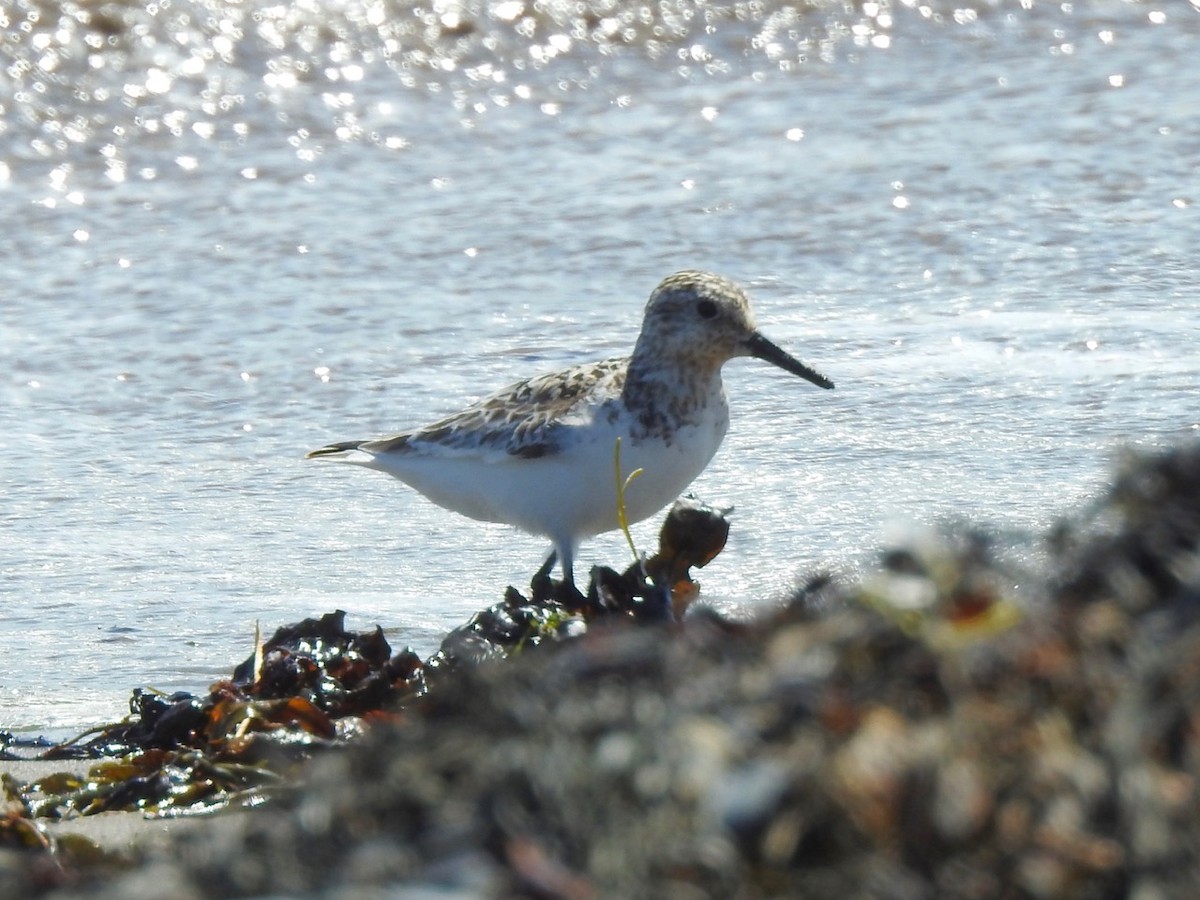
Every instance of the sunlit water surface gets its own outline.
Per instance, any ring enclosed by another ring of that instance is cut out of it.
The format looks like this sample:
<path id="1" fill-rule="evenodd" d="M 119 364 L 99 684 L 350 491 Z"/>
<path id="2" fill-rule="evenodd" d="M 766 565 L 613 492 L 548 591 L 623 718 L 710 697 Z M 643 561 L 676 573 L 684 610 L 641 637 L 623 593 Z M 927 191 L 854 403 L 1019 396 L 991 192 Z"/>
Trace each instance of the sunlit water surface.
<path id="1" fill-rule="evenodd" d="M 130 6 L 19 1 L 6 7 L 0 44 L 4 298 L 0 306 L 0 728 L 61 733 L 121 716 L 131 687 L 202 690 L 252 650 L 253 632 L 341 606 L 353 628 L 383 623 L 393 643 L 429 652 L 444 632 L 531 575 L 547 549 L 539 539 L 457 518 L 380 474 L 304 463 L 302 453 L 329 440 L 368 437 L 424 422 L 519 377 L 630 349 L 649 290 L 678 268 L 710 267 L 750 286 L 764 332 L 838 383 L 827 393 L 752 360 L 726 366 L 733 430 L 694 490 L 736 510 L 729 548 L 700 576 L 710 601 L 736 611 L 779 598 L 806 572 L 863 567 L 895 518 L 922 524 L 960 517 L 991 524 L 1033 566 L 1037 531 L 1100 492 L 1120 446 L 1154 447 L 1197 435 L 1200 104 L 1200 16 L 1193 4 L 843 3 L 524 3 L 307 2 L 268 7 L 215 0 Z M 629 551 L 612 535 L 585 544 L 581 563 L 623 564 Z M 634 530 L 641 546 L 653 546 L 652 521 Z"/>

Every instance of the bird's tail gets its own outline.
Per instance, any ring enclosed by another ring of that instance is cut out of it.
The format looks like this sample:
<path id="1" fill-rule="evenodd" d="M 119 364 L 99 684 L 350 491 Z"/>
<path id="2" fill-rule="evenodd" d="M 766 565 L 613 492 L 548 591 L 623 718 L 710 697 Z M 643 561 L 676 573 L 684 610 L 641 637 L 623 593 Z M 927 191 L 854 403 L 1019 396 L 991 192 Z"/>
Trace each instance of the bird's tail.
<path id="1" fill-rule="evenodd" d="M 310 451 L 305 455 L 305 459 L 320 458 L 331 458 L 337 460 L 348 460 L 353 459 L 353 452 L 358 450 L 365 441 L 360 440 L 335 443 Z"/>

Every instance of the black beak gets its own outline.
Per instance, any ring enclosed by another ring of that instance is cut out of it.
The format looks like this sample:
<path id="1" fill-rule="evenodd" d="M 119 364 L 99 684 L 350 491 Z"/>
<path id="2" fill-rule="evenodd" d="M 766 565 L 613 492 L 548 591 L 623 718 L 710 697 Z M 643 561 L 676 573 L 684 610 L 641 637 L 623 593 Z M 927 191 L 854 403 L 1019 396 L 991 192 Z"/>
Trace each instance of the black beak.
<path id="1" fill-rule="evenodd" d="M 834 383 L 810 367 L 796 359 L 756 331 L 746 343 L 751 356 L 768 362 L 786 371 L 799 376 L 824 389 L 834 389 Z"/>

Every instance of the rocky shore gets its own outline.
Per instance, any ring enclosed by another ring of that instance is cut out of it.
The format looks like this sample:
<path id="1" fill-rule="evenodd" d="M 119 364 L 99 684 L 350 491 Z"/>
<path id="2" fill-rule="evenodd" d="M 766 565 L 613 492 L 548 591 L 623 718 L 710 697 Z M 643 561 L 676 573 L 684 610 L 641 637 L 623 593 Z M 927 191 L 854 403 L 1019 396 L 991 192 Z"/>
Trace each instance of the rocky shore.
<path id="1" fill-rule="evenodd" d="M 387 715 L 356 715 L 356 736 L 325 735 L 315 714 L 307 714 L 319 752 L 297 754 L 297 771 L 268 790 L 251 791 L 253 808 L 188 821 L 184 832 L 113 850 L 61 846 L 39 826 L 18 775 L 6 779 L 7 807 L 0 829 L 0 897 L 605 897 L 1154 898 L 1191 897 L 1200 869 L 1200 445 L 1128 458 L 1114 475 L 1110 495 L 1046 535 L 1046 572 L 1014 572 L 985 534 L 960 527 L 922 536 L 882 554 L 877 569 L 852 582 L 813 576 L 792 598 L 749 622 L 732 622 L 699 608 L 675 622 L 667 599 L 614 573 L 600 597 L 607 615 L 551 594 L 540 601 L 556 615 L 522 619 L 514 596 L 454 636 L 458 661 L 419 669 L 436 687 L 414 683 L 416 667 L 388 669 L 387 685 L 401 685 Z M 262 664 L 227 689 L 238 703 L 261 703 Z"/>

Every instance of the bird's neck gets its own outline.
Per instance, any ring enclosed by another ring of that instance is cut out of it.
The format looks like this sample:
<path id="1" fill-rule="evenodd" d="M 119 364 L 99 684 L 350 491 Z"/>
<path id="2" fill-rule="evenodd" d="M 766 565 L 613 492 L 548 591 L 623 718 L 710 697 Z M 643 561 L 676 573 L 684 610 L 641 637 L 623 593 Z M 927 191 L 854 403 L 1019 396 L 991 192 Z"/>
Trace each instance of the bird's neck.
<path id="1" fill-rule="evenodd" d="M 689 365 L 671 366 L 655 359 L 640 359 L 636 354 L 630 362 L 623 390 L 623 404 L 636 423 L 635 438 L 639 431 L 645 436 L 660 436 L 679 427 L 699 424 L 707 417 L 720 412 L 712 408 L 714 404 L 723 408 L 725 401 L 719 366 L 696 366 L 693 360 Z"/>

